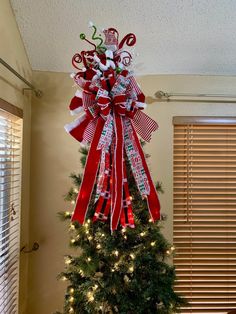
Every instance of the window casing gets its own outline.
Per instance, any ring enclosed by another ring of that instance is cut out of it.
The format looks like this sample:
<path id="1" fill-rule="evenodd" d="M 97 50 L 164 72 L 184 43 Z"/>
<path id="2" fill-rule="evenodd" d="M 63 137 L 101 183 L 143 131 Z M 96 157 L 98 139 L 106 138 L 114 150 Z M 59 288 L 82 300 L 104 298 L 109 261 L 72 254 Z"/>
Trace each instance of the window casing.
<path id="1" fill-rule="evenodd" d="M 205 314 L 209 313 L 220 314 L 225 314 L 232 309 L 236 309 L 236 118 L 187 117 L 175 117 L 173 122 L 174 126 L 174 150 L 173 154 L 174 172 L 173 178 L 174 184 L 174 244 L 176 248 L 176 253 L 174 260 L 177 276 L 176 291 L 184 295 L 189 302 L 189 306 L 182 309 L 181 313 L 192 313 Z"/>

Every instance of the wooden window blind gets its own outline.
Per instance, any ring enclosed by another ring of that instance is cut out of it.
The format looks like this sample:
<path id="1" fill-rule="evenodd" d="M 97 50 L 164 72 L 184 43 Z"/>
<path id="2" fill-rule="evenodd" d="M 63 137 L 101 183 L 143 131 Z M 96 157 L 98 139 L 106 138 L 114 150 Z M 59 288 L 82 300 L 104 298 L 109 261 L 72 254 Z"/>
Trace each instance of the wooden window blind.
<path id="1" fill-rule="evenodd" d="M 184 295 L 189 302 L 189 306 L 182 309 L 181 313 L 216 314 L 226 314 L 229 310 L 236 309 L 236 118 L 182 117 L 175 117 L 173 121 L 174 127 L 174 178 L 174 242 L 176 249 L 176 254 L 174 258 L 174 263 L 176 267 L 177 279 L 176 291 Z"/>
<path id="2" fill-rule="evenodd" d="M 0 109 L 0 314 L 12 314 L 18 312 L 18 304 L 19 258 L 20 218 L 21 188 L 21 163 L 22 125 L 22 119 L 19 117 Z"/>

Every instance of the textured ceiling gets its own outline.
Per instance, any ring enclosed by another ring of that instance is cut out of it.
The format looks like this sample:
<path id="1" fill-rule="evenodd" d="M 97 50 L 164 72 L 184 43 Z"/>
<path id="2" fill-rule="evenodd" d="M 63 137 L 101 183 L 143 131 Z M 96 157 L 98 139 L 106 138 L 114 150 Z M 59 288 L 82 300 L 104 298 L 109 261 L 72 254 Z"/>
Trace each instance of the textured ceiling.
<path id="1" fill-rule="evenodd" d="M 11 0 L 11 2 L 24 43 L 33 69 L 39 70 L 71 72 L 73 69 L 71 65 L 71 57 L 76 52 L 89 47 L 79 39 L 79 34 L 83 32 L 90 36 L 90 31 L 87 26 L 90 20 L 100 28 L 113 27 L 117 28 L 122 36 L 129 32 L 134 32 L 137 36 L 136 50 L 139 54 L 135 61 L 137 74 L 199 74 L 236 75 L 236 0 L 94 0 Z"/>

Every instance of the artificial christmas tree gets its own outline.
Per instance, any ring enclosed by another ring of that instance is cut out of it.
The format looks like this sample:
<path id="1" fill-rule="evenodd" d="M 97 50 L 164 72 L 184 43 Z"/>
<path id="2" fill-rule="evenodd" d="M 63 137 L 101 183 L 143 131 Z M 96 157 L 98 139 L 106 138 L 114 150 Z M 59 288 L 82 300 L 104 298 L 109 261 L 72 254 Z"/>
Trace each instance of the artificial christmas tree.
<path id="1" fill-rule="evenodd" d="M 72 63 L 80 71 L 72 76 L 82 90 L 77 92 L 70 105 L 71 114 L 83 113 L 78 119 L 66 126 L 66 131 L 79 141 L 89 146 L 89 150 L 82 148 L 82 163 L 85 169 L 83 176 L 73 174 L 72 178 L 75 185 L 66 196 L 66 200 L 76 204 L 74 213 L 64 212 L 60 214 L 61 218 L 70 220 L 71 246 L 79 249 L 74 256 L 65 256 L 66 270 L 60 275 L 60 279 L 69 281 L 65 301 L 64 313 L 116 313 L 125 314 L 176 313 L 183 301 L 173 290 L 175 275 L 174 268 L 164 260 L 172 254 L 173 249 L 161 234 L 159 224 L 155 221 L 160 219 L 160 206 L 156 190 L 150 175 L 138 134 L 146 141 L 150 141 L 152 132 L 158 128 L 156 122 L 143 113 L 145 97 L 135 80 L 129 68 L 132 58 L 131 53 L 122 47 L 126 44 L 129 48 L 135 44 L 136 38 L 134 34 L 128 34 L 119 42 L 119 35 L 116 29 L 110 28 L 104 31 L 105 41 L 96 35 L 97 29 L 91 24 L 94 31 L 91 38 L 99 44 L 96 45 L 88 40 L 84 34 L 79 37 L 93 45 L 93 50 L 81 52 L 73 57 Z M 77 67 L 83 61 L 84 68 Z"/>
<path id="2" fill-rule="evenodd" d="M 68 222 L 70 233 L 70 245 L 76 249 L 74 255 L 65 255 L 65 270 L 60 274 L 59 279 L 69 281 L 65 297 L 64 314 L 71 313 L 81 314 L 90 313 L 149 314 L 159 313 L 157 314 L 177 313 L 180 306 L 184 304 L 183 299 L 174 292 L 175 273 L 174 268 L 165 260 L 170 258 L 174 249 L 166 240 L 160 232 L 160 222 L 153 223 L 150 219 L 146 202 L 141 198 L 128 164 L 128 171 L 127 175 L 135 216 L 135 228 L 119 228 L 111 234 L 109 225 L 101 221 L 92 222 L 94 211 L 93 201 L 90 204 L 86 221 L 83 226 L 76 222 L 71 222 L 71 213 L 66 211 L 60 213 L 60 217 Z M 78 175 L 72 174 L 74 186 L 68 193 L 65 199 L 70 202 L 75 202 L 82 177 Z M 85 165 L 87 149 L 82 149 L 81 163 Z M 160 190 L 162 186 L 158 185 L 156 189 Z M 95 192 L 91 197 L 94 201 Z"/>

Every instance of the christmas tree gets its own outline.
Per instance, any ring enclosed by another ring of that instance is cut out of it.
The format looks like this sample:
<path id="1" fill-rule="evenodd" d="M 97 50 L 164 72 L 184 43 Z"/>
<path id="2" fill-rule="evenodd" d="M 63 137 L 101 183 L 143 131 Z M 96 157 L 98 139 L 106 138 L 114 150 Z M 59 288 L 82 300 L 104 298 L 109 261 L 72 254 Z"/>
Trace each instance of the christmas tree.
<path id="1" fill-rule="evenodd" d="M 134 210 L 135 228 L 126 228 L 120 227 L 111 234 L 109 223 L 98 220 L 94 224 L 92 221 L 94 214 L 95 187 L 89 207 L 85 224 L 81 226 L 77 221 L 71 222 L 71 212 L 60 212 L 60 217 L 68 222 L 70 233 L 70 246 L 76 249 L 74 254 L 65 256 L 65 270 L 60 274 L 59 278 L 68 282 L 65 298 L 64 313 L 84 314 L 89 313 L 150 314 L 176 313 L 184 302 L 182 298 L 174 292 L 175 274 L 174 268 L 169 262 L 174 249 L 163 236 L 160 231 L 161 222 L 153 222 L 150 218 L 146 201 L 142 199 L 138 190 L 129 164 L 126 159 L 128 184 Z M 65 197 L 66 201 L 74 203 L 80 187 L 82 179 L 81 175 L 72 174 L 73 186 Z M 87 149 L 81 149 L 81 162 L 84 167 L 86 161 Z M 156 188 L 161 192 L 161 185 L 157 183 Z"/>
<path id="2" fill-rule="evenodd" d="M 130 32 L 120 41 L 118 32 L 114 27 L 103 30 L 105 41 L 91 22 L 89 26 L 93 29 L 92 42 L 83 33 L 79 37 L 91 45 L 93 49 L 75 54 L 72 60 L 73 66 L 79 71 L 73 74 L 74 81 L 79 87 L 69 106 L 71 114 L 81 114 L 76 120 L 65 126 L 66 131 L 90 150 L 82 149 L 81 161 L 84 168 L 84 176 L 72 174 L 74 186 L 66 196 L 66 200 L 76 204 L 73 213 L 64 212 L 59 215 L 63 218 L 70 221 L 71 245 L 77 249 L 75 254 L 65 257 L 66 269 L 59 277 L 69 282 L 65 298 L 64 313 L 73 313 L 77 314 L 94 313 L 144 314 L 153 313 L 173 313 L 178 311 L 183 301 L 174 291 L 175 270 L 166 260 L 173 252 L 173 248 L 160 233 L 160 226 L 157 222 L 161 218 L 159 201 L 156 189 L 160 189 L 160 184 L 155 188 L 138 135 L 145 141 L 150 142 L 152 133 L 158 129 L 157 123 L 142 111 L 145 107 L 145 97 L 135 79 L 131 68 L 132 54 L 125 46 L 132 47 L 136 42 L 136 36 Z"/>

